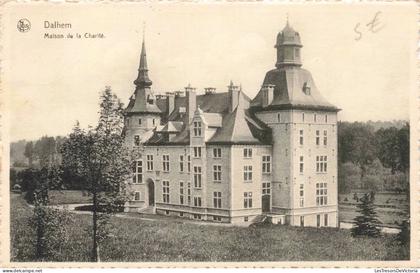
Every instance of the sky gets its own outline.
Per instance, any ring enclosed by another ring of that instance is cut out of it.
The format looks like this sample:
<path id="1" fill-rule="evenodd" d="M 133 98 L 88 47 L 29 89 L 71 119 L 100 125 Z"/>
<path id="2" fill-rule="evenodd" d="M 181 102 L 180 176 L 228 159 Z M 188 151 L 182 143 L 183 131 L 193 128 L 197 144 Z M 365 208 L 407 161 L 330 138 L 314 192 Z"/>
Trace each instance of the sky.
<path id="1" fill-rule="evenodd" d="M 64 4 L 44 3 L 22 4 L 10 3 L 6 5 L 6 15 L 1 20 L 5 31 L 2 37 L 3 50 L 2 55 L 3 62 L 4 118 L 8 118 L 10 140 L 35 139 L 45 135 L 67 135 L 77 120 L 84 126 L 96 124 L 97 118 L 99 94 L 106 86 L 110 86 L 126 105 L 134 90 L 134 81 L 137 75 L 144 24 L 149 72 L 155 93 L 179 90 L 190 84 L 200 93 L 206 87 L 216 87 L 218 92 L 226 92 L 230 80 L 242 86 L 243 91 L 252 99 L 259 90 L 266 72 L 274 68 L 276 57 L 274 45 L 277 33 L 282 30 L 288 17 L 291 26 L 300 33 L 303 45 L 302 54 L 303 67 L 311 72 L 318 88 L 327 100 L 342 109 L 339 113 L 339 120 L 353 121 L 409 119 L 410 108 L 409 99 L 414 93 L 416 30 L 416 3 L 398 2 L 383 4 L 300 4 L 289 5 L 270 3 L 171 3 L 133 3 Z M 104 33 L 105 39 L 44 39 L 44 33 L 66 34 Z M 66 23 L 71 23 L 71 29 L 44 29 L 44 21 Z M 17 31 L 17 22 L 24 17 L 31 22 L 31 29 L 24 33 Z M 368 28 L 376 15 L 374 32 Z"/>

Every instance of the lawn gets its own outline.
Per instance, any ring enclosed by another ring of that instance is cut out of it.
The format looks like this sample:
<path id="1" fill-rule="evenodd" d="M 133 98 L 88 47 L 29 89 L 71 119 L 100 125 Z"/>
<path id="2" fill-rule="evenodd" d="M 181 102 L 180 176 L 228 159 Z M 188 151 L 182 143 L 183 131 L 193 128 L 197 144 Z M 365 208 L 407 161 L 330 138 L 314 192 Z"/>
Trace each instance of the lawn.
<path id="1" fill-rule="evenodd" d="M 57 190 L 52 190 L 50 191 L 49 192 L 49 198 L 50 204 L 54 205 L 59 204 L 84 204 L 92 202 L 92 197 L 88 196 L 87 192 L 75 190 L 65 190 L 61 191 Z"/>
<path id="2" fill-rule="evenodd" d="M 101 246 L 101 261 L 129 261 L 134 262 L 151 261 L 155 262 L 182 261 L 212 261 L 216 262 L 229 261 L 314 261 L 379 260 L 400 260 L 409 259 L 408 248 L 399 246 L 395 240 L 395 235 L 385 235 L 380 238 L 352 238 L 348 230 L 305 228 L 274 225 L 270 225 L 255 227 L 241 227 L 206 225 L 198 225 L 169 218 L 157 221 L 147 221 L 139 218 L 133 219 L 113 217 L 112 222 L 115 228 L 113 235 Z M 33 233 L 26 222 L 31 210 L 19 194 L 11 194 L 11 261 L 33 261 L 33 249 L 30 244 Z M 91 244 L 88 228 L 91 224 L 91 217 L 87 215 L 74 215 L 74 222 L 70 228 L 70 242 L 62 251 L 60 261 L 88 261 Z"/>

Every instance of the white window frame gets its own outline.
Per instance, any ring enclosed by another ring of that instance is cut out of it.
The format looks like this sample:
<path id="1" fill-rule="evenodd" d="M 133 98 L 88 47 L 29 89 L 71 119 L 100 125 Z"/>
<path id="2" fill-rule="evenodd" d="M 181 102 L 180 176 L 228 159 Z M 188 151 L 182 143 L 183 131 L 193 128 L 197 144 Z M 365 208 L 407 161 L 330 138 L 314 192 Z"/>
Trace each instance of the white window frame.
<path id="1" fill-rule="evenodd" d="M 302 129 L 300 130 L 299 131 L 299 145 L 302 146 L 304 145 L 304 130 Z"/>
<path id="2" fill-rule="evenodd" d="M 184 182 L 182 181 L 180 181 L 179 184 L 179 201 L 180 205 L 184 205 L 185 201 L 185 194 L 184 190 L 185 190 L 184 186 Z"/>
<path id="3" fill-rule="evenodd" d="M 147 171 L 153 171 L 154 169 L 154 162 L 153 155 L 149 154 L 147 156 L 146 154 Z"/>
<path id="4" fill-rule="evenodd" d="M 194 158 L 201 158 L 202 156 L 202 147 L 193 147 Z"/>
<path id="5" fill-rule="evenodd" d="M 271 172 L 271 155 L 262 155 L 262 173 L 265 174 L 270 174 Z"/>
<path id="6" fill-rule="evenodd" d="M 271 196 L 271 182 L 263 182 L 262 185 L 262 195 L 264 196 L 268 195 L 266 196 Z"/>
<path id="7" fill-rule="evenodd" d="M 218 164 L 214 164 L 213 167 L 213 182 L 219 182 L 219 184 L 222 180 L 222 165 Z"/>
<path id="8" fill-rule="evenodd" d="M 302 174 L 304 173 L 304 156 L 300 156 L 299 161 L 299 173 Z"/>
<path id="9" fill-rule="evenodd" d="M 215 159 L 219 159 L 221 158 L 221 154 L 222 154 L 221 148 L 213 148 L 213 158 Z"/>
<path id="10" fill-rule="evenodd" d="M 132 182 L 134 184 L 139 184 L 143 183 L 143 161 L 141 160 L 136 160 L 134 163 L 133 169 L 133 173 Z"/>
<path id="11" fill-rule="evenodd" d="M 162 180 L 162 194 L 163 200 L 162 198 L 163 203 L 170 203 L 170 185 L 168 180 Z"/>
<path id="12" fill-rule="evenodd" d="M 252 192 L 244 192 L 244 208 L 252 208 L 253 203 L 252 200 Z"/>
<path id="13" fill-rule="evenodd" d="M 324 206 L 328 205 L 328 187 L 327 183 L 323 182 L 319 182 L 321 183 L 316 183 L 316 205 L 319 206 Z"/>
<path id="14" fill-rule="evenodd" d="M 166 155 L 162 155 L 162 162 L 163 172 L 169 172 L 170 170 L 170 158 L 168 154 L 164 154 Z"/>
<path id="15" fill-rule="evenodd" d="M 252 148 L 244 148 L 243 151 L 243 157 L 246 158 L 252 158 L 252 154 L 253 154 Z"/>
<path id="16" fill-rule="evenodd" d="M 194 134 L 192 134 L 196 137 L 201 137 L 202 135 L 202 125 L 201 121 L 194 121 L 193 124 L 193 128 Z"/>
<path id="17" fill-rule="evenodd" d="M 304 184 L 300 184 L 299 191 L 299 205 L 301 208 L 304 207 Z"/>
<path id="18" fill-rule="evenodd" d="M 324 130 L 323 133 L 323 145 L 326 146 L 327 146 L 328 142 L 328 134 L 327 130 Z"/>
<path id="19" fill-rule="evenodd" d="M 194 196 L 194 207 L 202 207 L 202 198 L 199 196 Z"/>
<path id="20" fill-rule="evenodd" d="M 213 192 L 213 207 L 216 208 L 222 208 L 222 193 L 220 192 Z"/>
<path id="21" fill-rule="evenodd" d="M 252 165 L 245 165 L 243 169 L 243 176 L 244 182 L 249 183 L 251 183 L 253 178 L 252 167 Z"/>
<path id="22" fill-rule="evenodd" d="M 139 145 L 140 147 L 141 140 L 140 135 L 134 135 L 134 146 L 138 147 Z"/>
<path id="23" fill-rule="evenodd" d="M 193 176 L 194 184 L 194 188 L 199 189 L 201 189 L 202 185 L 202 167 L 200 166 L 194 166 L 193 169 L 194 173 Z"/>
<path id="24" fill-rule="evenodd" d="M 132 200 L 137 201 L 141 201 L 141 192 L 139 191 L 135 191 L 134 194 L 134 199 Z"/>
<path id="25" fill-rule="evenodd" d="M 179 170 L 181 173 L 184 172 L 184 161 L 185 157 L 182 153 L 180 156 L 179 154 Z"/>
<path id="26" fill-rule="evenodd" d="M 328 157 L 323 155 L 318 155 L 320 156 L 316 156 L 316 172 L 319 173 L 327 173 L 327 167 Z"/>

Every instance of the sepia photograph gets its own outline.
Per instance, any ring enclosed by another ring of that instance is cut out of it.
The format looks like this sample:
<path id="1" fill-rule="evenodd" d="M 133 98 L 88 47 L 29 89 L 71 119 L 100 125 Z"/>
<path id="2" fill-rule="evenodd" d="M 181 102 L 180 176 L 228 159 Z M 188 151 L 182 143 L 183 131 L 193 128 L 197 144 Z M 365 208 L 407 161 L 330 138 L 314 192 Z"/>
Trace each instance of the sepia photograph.
<path id="1" fill-rule="evenodd" d="M 105 265 L 114 262 L 178 264 L 203 263 L 213 266 L 234 262 L 251 262 L 262 266 L 268 262 L 320 262 L 323 267 L 339 262 L 393 262 L 413 262 L 413 232 L 418 221 L 413 214 L 414 185 L 410 184 L 410 139 L 416 84 L 417 5 L 413 2 L 311 4 L 222 2 L 160 3 L 156 2 L 84 3 L 10 3 L 2 7 L 2 143 L 5 156 L 2 162 L 2 242 L 10 247 L 1 251 L 6 264 L 40 262 L 43 267 L 54 262 L 98 263 Z"/>

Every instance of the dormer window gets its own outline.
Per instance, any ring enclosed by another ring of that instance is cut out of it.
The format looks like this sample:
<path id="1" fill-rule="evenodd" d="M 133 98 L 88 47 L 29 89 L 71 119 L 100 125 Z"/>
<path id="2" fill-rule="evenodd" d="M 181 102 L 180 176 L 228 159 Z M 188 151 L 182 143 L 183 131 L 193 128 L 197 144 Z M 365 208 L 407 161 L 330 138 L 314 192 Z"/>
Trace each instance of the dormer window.
<path id="1" fill-rule="evenodd" d="M 308 83 L 306 81 L 303 86 L 303 92 L 307 95 L 311 95 L 311 89 Z"/>
<path id="2" fill-rule="evenodd" d="M 150 93 L 147 97 L 147 103 L 150 104 L 154 104 L 154 100 L 155 100 L 154 96 L 151 94 Z"/>
<path id="3" fill-rule="evenodd" d="M 194 136 L 201 136 L 201 122 L 194 122 L 193 126 Z"/>

